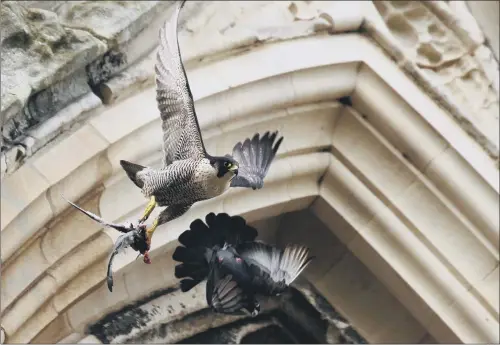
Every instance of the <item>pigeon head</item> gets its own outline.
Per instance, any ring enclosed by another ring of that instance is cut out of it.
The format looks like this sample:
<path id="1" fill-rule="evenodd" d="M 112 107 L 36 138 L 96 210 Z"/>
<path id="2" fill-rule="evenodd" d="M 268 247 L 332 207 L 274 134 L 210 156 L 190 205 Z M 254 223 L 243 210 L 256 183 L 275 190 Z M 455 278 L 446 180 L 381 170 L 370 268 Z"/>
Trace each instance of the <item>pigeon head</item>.
<path id="1" fill-rule="evenodd" d="M 232 249 L 234 248 L 228 247 L 230 248 L 225 248 L 221 249 L 216 252 L 216 259 L 220 267 L 224 267 L 230 269 L 230 270 L 237 269 L 240 267 L 242 267 L 244 263 L 242 258 L 233 250 Z"/>
<path id="2" fill-rule="evenodd" d="M 239 164 L 231 155 L 226 155 L 222 157 L 213 157 L 211 161 L 212 167 L 213 165 L 217 172 L 217 177 L 221 178 L 230 173 L 230 177 L 236 176 L 238 173 Z"/>

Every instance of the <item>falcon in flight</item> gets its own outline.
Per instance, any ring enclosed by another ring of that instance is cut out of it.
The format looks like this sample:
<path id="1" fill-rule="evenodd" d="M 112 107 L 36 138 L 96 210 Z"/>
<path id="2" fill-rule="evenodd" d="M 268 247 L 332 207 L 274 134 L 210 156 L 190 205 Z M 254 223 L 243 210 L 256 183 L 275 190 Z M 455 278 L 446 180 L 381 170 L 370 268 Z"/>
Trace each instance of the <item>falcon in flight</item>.
<path id="1" fill-rule="evenodd" d="M 207 304 L 216 312 L 227 314 L 239 314 L 244 313 L 256 316 L 261 311 L 256 296 L 276 296 L 286 290 L 308 265 L 312 260 L 307 247 L 299 245 L 287 245 L 284 250 L 256 241 L 257 233 L 256 229 L 248 225 L 242 217 L 229 215 L 225 213 L 216 214 L 210 213 L 205 217 L 206 225 L 201 219 L 197 219 L 191 223 L 190 228 L 181 234 L 178 239 L 181 245 L 177 247 L 173 254 L 173 259 L 181 263 L 175 266 L 175 276 L 181 279 L 180 284 L 182 292 L 187 292 L 203 280 L 207 278 L 206 293 Z"/>
<path id="2" fill-rule="evenodd" d="M 231 187 L 244 187 L 258 189 L 263 187 L 263 181 L 284 137 L 277 138 L 277 132 L 271 133 L 267 132 L 263 135 L 255 134 L 252 139 L 247 138 L 243 143 L 239 142 L 234 146 L 232 155 L 212 156 L 206 152 L 195 111 L 193 99 L 180 54 L 177 36 L 177 26 L 179 13 L 185 1 L 176 2 L 173 17 L 166 22 L 159 35 L 160 41 L 155 68 L 156 80 L 156 98 L 162 121 L 163 137 L 163 166 L 158 170 L 121 160 L 120 164 L 132 182 L 141 189 L 144 196 L 150 200 L 139 223 L 144 223 L 156 206 L 166 207 L 154 221 L 151 227 L 146 230 L 146 240 L 149 249 L 153 233 L 158 226 L 181 216 L 196 202 L 219 196 Z"/>

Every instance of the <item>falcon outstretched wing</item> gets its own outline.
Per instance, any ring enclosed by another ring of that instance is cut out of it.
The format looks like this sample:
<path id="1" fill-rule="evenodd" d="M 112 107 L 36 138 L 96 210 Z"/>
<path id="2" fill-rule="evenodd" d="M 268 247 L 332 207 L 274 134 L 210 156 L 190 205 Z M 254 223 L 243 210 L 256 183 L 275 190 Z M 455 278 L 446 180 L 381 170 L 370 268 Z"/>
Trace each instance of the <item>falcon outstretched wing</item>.
<path id="1" fill-rule="evenodd" d="M 186 0 L 176 2 L 173 16 L 168 20 L 160 30 L 159 38 L 160 40 L 155 68 L 156 80 L 156 98 L 162 121 L 163 139 L 163 165 L 167 166 L 174 161 L 189 158 L 204 158 L 206 154 L 194 106 L 194 102 L 180 55 L 177 34 L 177 29 L 179 13 Z"/>
<path id="2" fill-rule="evenodd" d="M 107 227 L 113 228 L 121 232 L 126 233 L 130 232 L 131 231 L 135 229 L 131 226 L 132 224 L 127 225 L 123 224 L 108 223 L 100 217 L 91 212 L 85 210 L 62 196 L 60 196 L 75 208 L 86 215 L 90 218 L 98 222 Z"/>
<path id="3" fill-rule="evenodd" d="M 243 187 L 255 189 L 259 189 L 263 187 L 265 177 L 284 137 L 280 137 L 275 144 L 275 142 L 278 132 L 271 133 L 267 132 L 260 138 L 259 134 L 255 134 L 252 139 L 246 139 L 243 143 L 239 142 L 233 147 L 233 157 L 239 164 L 238 171 L 238 175 L 233 178 L 230 187 Z"/>

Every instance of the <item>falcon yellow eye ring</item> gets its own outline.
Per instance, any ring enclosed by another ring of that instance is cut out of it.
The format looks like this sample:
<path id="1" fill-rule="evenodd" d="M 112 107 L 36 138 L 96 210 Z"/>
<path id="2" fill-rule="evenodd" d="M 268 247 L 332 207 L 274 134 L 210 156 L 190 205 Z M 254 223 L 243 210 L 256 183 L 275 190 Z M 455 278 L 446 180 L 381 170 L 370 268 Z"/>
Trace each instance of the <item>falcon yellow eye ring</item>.
<path id="1" fill-rule="evenodd" d="M 226 168 L 229 168 L 233 165 L 229 162 L 225 162 L 224 165 Z"/>

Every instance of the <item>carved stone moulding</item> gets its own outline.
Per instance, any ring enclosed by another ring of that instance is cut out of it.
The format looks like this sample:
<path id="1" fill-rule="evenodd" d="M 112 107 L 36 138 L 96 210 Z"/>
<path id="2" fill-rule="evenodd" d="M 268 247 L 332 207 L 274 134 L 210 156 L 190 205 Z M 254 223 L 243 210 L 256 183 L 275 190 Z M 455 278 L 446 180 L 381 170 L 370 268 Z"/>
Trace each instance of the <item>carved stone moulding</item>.
<path id="1" fill-rule="evenodd" d="M 377 41 L 394 55 L 400 64 L 445 108 L 468 134 L 483 147 L 498 164 L 499 140 L 499 90 L 498 63 L 491 50 L 487 47 L 484 35 L 473 17 L 464 6 L 463 1 L 461 5 L 454 5 L 459 1 L 451 1 L 449 5 L 442 1 L 374 1 L 373 4 L 384 23 L 383 25 L 378 16 L 373 15 L 365 22 L 365 26 Z"/>
<path id="2" fill-rule="evenodd" d="M 154 261 L 175 245 L 175 239 L 193 217 L 202 217 L 209 211 L 244 215 L 251 222 L 292 211 L 310 207 L 380 279 L 409 311 L 438 341 L 495 339 L 494 320 L 496 314 L 493 290 L 498 240 L 495 220 L 497 196 L 494 167 L 481 150 L 443 111 L 424 94 L 371 42 L 354 33 L 273 43 L 241 55 L 193 68 L 189 73 L 207 149 L 217 154 L 227 151 L 235 141 L 261 130 L 277 127 L 287 139 L 263 190 L 255 193 L 232 191 L 224 197 L 195 206 L 190 214 L 157 231 L 152 252 Z M 78 218 L 57 196 L 61 193 L 79 203 L 111 221 L 137 218 L 144 203 L 139 191 L 128 183 L 118 164 L 118 157 L 154 165 L 160 161 L 160 126 L 155 116 L 137 118 L 133 109 L 139 107 L 148 115 L 153 107 L 154 89 L 148 89 L 117 104 L 31 163 L 25 176 L 43 176 L 36 187 L 32 177 L 28 194 L 21 191 L 25 184 L 14 181 L 24 176 L 15 174 L 4 181 L 2 192 L 2 245 L 3 277 L 11 277 L 2 281 L 2 324 L 10 340 L 23 341 L 50 336 L 59 339 L 83 331 L 100 317 L 173 282 L 169 264 L 161 264 L 161 275 L 153 271 L 138 282 L 133 277 L 135 255 L 127 255 L 116 263 L 116 292 L 109 294 L 103 284 L 105 255 L 116 235 Z M 286 64 L 271 57 L 286 53 L 291 55 L 308 50 L 310 59 Z M 355 230 L 338 229 L 339 220 L 331 219 L 334 209 Z M 21 267 L 27 254 L 41 257 L 28 270 Z M 458 320 L 470 320 L 471 313 L 484 316 L 488 322 L 464 324 Z M 266 70 L 251 67 L 263 59 L 274 62 Z M 475 262 L 460 260 L 464 249 L 477 258 Z M 326 294 L 331 283 L 317 282 L 322 294 Z M 14 204 L 8 195 L 28 198 Z M 55 156 L 66 166 L 52 167 Z M 242 65 L 248 66 L 248 72 L 233 73 Z M 467 189 L 455 189 L 455 181 L 460 181 Z M 82 251 L 96 252 L 99 243 L 98 255 L 84 255 Z M 208 77 L 215 71 L 220 75 L 216 81 Z M 94 194 L 86 195 L 97 185 L 102 186 Z M 317 135 L 304 137 L 303 130 Z M 447 245 L 452 234 L 454 246 Z M 30 213 L 30 223 L 22 215 Z M 72 154 L 78 146 L 81 155 Z M 424 209 L 414 205 L 432 205 Z M 343 99 L 343 104 L 330 100 Z M 353 49 L 332 49 L 347 46 Z M 248 93 L 254 96 L 250 103 Z"/>
<path id="3" fill-rule="evenodd" d="M 498 342 L 498 168 L 479 145 L 369 38 L 353 33 L 307 37 L 268 43 L 216 54 L 203 61 L 192 61 L 187 70 L 208 151 L 220 154 L 227 152 L 235 142 L 259 130 L 279 129 L 287 138 L 262 192 L 232 191 L 218 199 L 196 205 L 189 214 L 156 231 L 152 256 L 160 265 L 158 270 L 135 266 L 132 252 L 116 262 L 116 292 L 109 294 L 104 285 L 105 260 L 115 234 L 77 216 L 58 195 L 62 194 L 109 220 L 137 219 L 145 201 L 119 168 L 119 158 L 156 166 L 160 161 L 161 133 L 152 87 L 117 102 L 70 134 L 59 138 L 56 145 L 43 148 L 20 169 L 2 181 L 2 324 L 9 342 L 97 341 L 95 336 L 81 339 L 90 325 L 161 288 L 174 285 L 171 263 L 166 259 L 177 237 L 192 219 L 212 211 L 243 215 L 250 221 L 265 221 L 281 214 L 308 209 L 342 241 L 350 253 L 341 267 L 329 267 L 335 247 L 309 243 L 316 253 L 328 253 L 318 260 L 327 266 L 313 266 L 309 278 L 329 303 L 335 306 L 368 341 L 379 342 L 389 339 L 388 333 L 377 333 L 380 325 L 371 323 L 366 305 L 359 309 L 358 299 L 330 292 L 338 284 L 346 294 L 354 287 L 335 278 L 357 267 L 373 273 L 385 288 L 376 288 L 403 313 L 383 315 L 414 341 L 467 342 Z M 312 241 L 316 236 L 304 236 L 310 229 L 297 226 L 300 241 Z M 144 278 L 134 278 L 139 269 Z M 296 11 L 307 18 L 307 10 Z M 302 55 L 303 59 L 282 59 Z M 353 265 L 354 257 L 362 262 Z"/>
<path id="4" fill-rule="evenodd" d="M 460 124 L 494 159 L 498 161 L 497 129 L 498 123 L 498 64 L 485 44 L 484 35 L 468 10 L 452 1 L 448 5 L 430 1 L 419 4 L 386 1 L 370 2 L 305 2 L 301 1 L 221 4 L 191 1 L 184 11 L 181 20 L 180 40 L 186 65 L 219 57 L 234 49 L 245 50 L 252 45 L 313 35 L 324 32 L 341 32 L 357 30 L 361 25 L 393 55 L 410 74 L 415 75 Z M 2 174 L 14 172 L 31 155 L 77 122 L 102 111 L 101 102 L 107 104 L 153 83 L 152 66 L 157 29 L 164 20 L 164 14 L 171 1 L 150 2 L 146 4 L 99 4 L 89 1 L 79 2 L 43 2 L 31 1 L 25 3 L 35 15 L 24 15 L 43 19 L 33 34 L 43 31 L 48 24 L 55 22 L 64 30 L 82 30 L 94 36 L 99 41 L 106 53 L 100 49 L 98 59 L 93 58 L 62 80 L 58 77 L 63 71 L 53 74 L 49 68 L 43 72 L 55 80 L 44 82 L 44 90 L 14 87 L 17 83 L 7 83 L 9 92 L 2 96 L 2 110 L 5 119 L 18 114 L 2 126 L 6 145 L 2 157 Z M 78 59 L 67 65 L 76 68 L 80 60 L 89 57 L 77 52 Z M 263 24 L 262 11 L 267 13 L 274 25 Z M 227 15 L 207 18 L 208 13 L 223 13 Z M 114 19 L 110 22 L 101 20 L 103 16 Z M 15 74 L 7 71 L 3 79 Z M 23 12 L 19 8 L 9 12 Z M 46 24 L 48 15 L 52 21 Z M 74 92 L 62 92 L 68 88 Z M 77 103 L 67 108 L 70 102 Z M 481 90 L 474 96 L 474 90 Z"/>
<path id="5" fill-rule="evenodd" d="M 309 284 L 303 280 L 298 286 L 278 297 L 262 299 L 261 306 L 265 311 L 255 318 L 247 316 L 231 316 L 215 314 L 204 306 L 204 283 L 196 291 L 184 294 L 175 289 L 161 290 L 142 300 L 103 317 L 96 322 L 88 326 L 87 332 L 103 343 L 200 343 L 272 343 L 276 342 L 287 343 L 367 343 L 338 312 Z M 195 300 L 196 307 L 192 308 L 193 300 Z M 305 294 L 300 290 L 306 290 Z"/>

